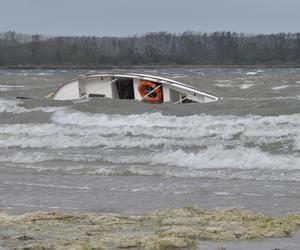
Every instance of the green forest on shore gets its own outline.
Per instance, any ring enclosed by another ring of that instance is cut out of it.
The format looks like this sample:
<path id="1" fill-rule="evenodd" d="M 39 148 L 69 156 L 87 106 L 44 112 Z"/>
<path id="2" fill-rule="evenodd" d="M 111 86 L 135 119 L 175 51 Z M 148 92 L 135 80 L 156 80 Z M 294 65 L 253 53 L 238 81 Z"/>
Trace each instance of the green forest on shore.
<path id="1" fill-rule="evenodd" d="M 118 37 L 51 37 L 40 35 L 30 35 L 9 31 L 0 33 L 0 67 L 15 68 L 34 68 L 38 67 L 51 68 L 60 67 L 67 68 L 123 66 L 166 66 L 187 65 L 210 66 L 283 66 L 295 67 L 300 66 L 300 33 L 289 33 L 267 34 L 247 35 L 239 33 L 225 32 L 204 33 L 186 32 L 178 34 L 165 32 L 149 33 L 140 36 Z"/>

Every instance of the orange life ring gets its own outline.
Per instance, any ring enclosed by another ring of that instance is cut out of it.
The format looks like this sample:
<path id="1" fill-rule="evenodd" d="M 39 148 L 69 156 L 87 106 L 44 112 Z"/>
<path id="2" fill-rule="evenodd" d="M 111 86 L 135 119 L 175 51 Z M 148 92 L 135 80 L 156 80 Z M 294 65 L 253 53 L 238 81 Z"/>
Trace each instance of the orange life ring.
<path id="1" fill-rule="evenodd" d="M 144 80 L 141 80 L 138 86 L 139 93 L 140 93 L 142 97 L 146 96 L 144 99 L 145 100 L 151 102 L 156 102 L 161 103 L 163 99 L 161 88 L 159 86 L 152 82 Z M 153 91 L 150 95 L 149 93 L 152 91 Z M 149 94 L 148 96 L 145 95 Z M 155 90 L 155 91 L 152 90 L 156 89 Z"/>

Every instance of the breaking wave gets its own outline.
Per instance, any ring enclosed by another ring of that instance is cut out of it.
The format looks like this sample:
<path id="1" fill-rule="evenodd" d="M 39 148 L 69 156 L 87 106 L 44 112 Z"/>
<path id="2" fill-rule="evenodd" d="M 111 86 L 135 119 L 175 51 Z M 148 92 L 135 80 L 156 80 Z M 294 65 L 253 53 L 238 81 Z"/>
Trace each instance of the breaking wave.
<path id="1" fill-rule="evenodd" d="M 64 161 L 66 166 L 65 170 L 73 172 L 83 171 L 87 174 L 114 175 L 124 174 L 155 175 L 183 177 L 197 177 L 255 179 L 291 180 L 300 181 L 300 114 L 276 116 L 260 116 L 250 115 L 244 116 L 224 115 L 214 116 L 205 114 L 180 117 L 158 113 L 149 113 L 125 115 L 119 115 L 81 112 L 67 107 L 42 108 L 36 108 L 44 112 L 51 112 L 49 123 L 0 124 L 0 162 L 25 167 L 29 166 L 34 169 L 58 171 L 59 167 L 49 167 L 49 162 L 54 162 Z M 4 112 L 26 112 L 33 109 L 28 109 L 18 106 L 18 101 L 2 100 Z M 102 167 L 108 163 L 108 167 Z"/>
<path id="2" fill-rule="evenodd" d="M 68 107 L 45 107 L 27 108 L 21 106 L 22 102 L 18 100 L 5 99 L 1 99 L 0 97 L 0 113 L 9 113 L 16 114 L 32 112 L 36 111 L 40 111 L 48 113 L 54 112 L 60 110 L 67 108 Z"/>
<path id="3" fill-rule="evenodd" d="M 0 100 L 0 113 L 5 113 L 3 112 L 12 113 L 19 113 L 24 112 L 27 110 L 24 108 L 19 106 L 19 105 L 21 102 L 17 100 L 1 99 Z"/>
<path id="4" fill-rule="evenodd" d="M 167 116 L 160 113 L 151 113 L 131 115 L 121 115 L 95 114 L 69 110 L 57 110 L 57 108 L 50 108 L 43 111 L 52 112 L 51 123 L 0 124 L 1 133 L 0 136 L 1 147 L 61 148 L 78 147 L 95 147 L 99 146 L 108 147 L 117 147 L 132 148 L 137 147 L 144 148 L 164 146 L 175 147 L 203 147 L 220 144 L 221 143 L 227 147 L 234 147 L 240 145 L 252 144 L 256 146 L 265 146 L 268 151 L 267 145 L 277 143 L 277 148 L 284 151 L 286 146 L 292 147 L 293 150 L 298 150 L 300 132 L 298 128 L 300 124 L 300 115 L 296 114 L 283 116 L 269 117 L 255 116 L 251 115 L 242 117 L 229 115 L 225 116 L 197 115 L 183 117 Z"/>

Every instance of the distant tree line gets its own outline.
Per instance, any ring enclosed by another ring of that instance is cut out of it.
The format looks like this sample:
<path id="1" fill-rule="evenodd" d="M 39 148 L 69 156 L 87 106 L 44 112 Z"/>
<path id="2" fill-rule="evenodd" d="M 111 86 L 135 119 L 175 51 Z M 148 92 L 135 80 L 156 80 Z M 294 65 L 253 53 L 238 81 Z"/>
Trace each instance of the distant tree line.
<path id="1" fill-rule="evenodd" d="M 300 65 L 300 33 L 284 33 L 265 35 L 247 35 L 229 32 L 200 33 L 188 32 L 178 34 L 162 32 L 154 33 L 148 33 L 142 36 L 122 37 L 47 37 L 39 35 L 35 35 L 21 34 L 11 31 L 0 33 L 0 66 L 35 65 L 135 65 L 153 65 L 158 64 L 162 65 L 173 64 L 186 65 L 184 64 L 197 65 Z"/>

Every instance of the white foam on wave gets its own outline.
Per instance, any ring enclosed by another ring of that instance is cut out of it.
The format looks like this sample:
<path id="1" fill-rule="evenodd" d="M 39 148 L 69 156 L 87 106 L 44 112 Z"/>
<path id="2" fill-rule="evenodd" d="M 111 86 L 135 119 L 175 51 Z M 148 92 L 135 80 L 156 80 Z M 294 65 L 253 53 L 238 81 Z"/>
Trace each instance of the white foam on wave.
<path id="1" fill-rule="evenodd" d="M 297 147 L 300 136 L 299 125 L 300 127 L 300 114 L 272 117 L 250 116 L 239 117 L 237 116 L 223 116 L 197 115 L 185 117 L 167 116 L 157 113 L 133 115 L 116 115 L 84 113 L 65 109 L 66 110 L 56 110 L 52 116 L 53 123 L 33 124 L 0 124 L 0 137 L 1 147 L 63 148 L 76 147 L 96 147 L 100 146 L 108 148 L 133 148 L 137 147 L 141 148 L 156 147 L 199 147 L 215 145 L 219 143 L 226 145 L 237 144 L 241 145 L 248 144 L 253 144 L 257 146 L 274 143 L 280 143 L 291 146 Z M 289 145 L 291 141 L 294 145 Z"/>
<path id="2" fill-rule="evenodd" d="M 86 113 L 69 109 L 57 109 L 51 116 L 51 123 L 11 124 L 0 124 L 0 149 L 3 153 L 0 157 L 0 162 L 27 165 L 40 171 L 47 169 L 54 171 L 61 171 L 60 167 L 53 166 L 48 162 L 43 166 L 45 161 L 58 161 L 63 160 L 69 162 L 65 165 L 70 166 L 70 170 L 64 169 L 66 171 L 75 171 L 74 165 L 81 164 L 80 171 L 85 168 L 85 163 L 89 162 L 93 165 L 100 164 L 99 171 L 92 170 L 91 174 L 99 174 L 103 175 L 128 173 L 137 174 L 188 177 L 238 178 L 259 179 L 298 180 L 299 174 L 285 174 L 300 170 L 300 114 L 262 117 L 253 115 L 243 116 L 224 115 L 214 116 L 205 114 L 181 117 L 166 115 L 159 113 L 149 113 L 130 115 L 118 115 Z M 121 169 L 100 167 L 102 164 L 123 165 Z M 24 150 L 19 148 L 32 148 L 35 150 Z M 69 148 L 73 150 L 63 150 Z"/>
<path id="3" fill-rule="evenodd" d="M 134 175 L 157 176 L 170 177 L 193 178 L 202 178 L 225 179 L 230 179 L 253 180 L 265 180 L 288 181 L 300 181 L 300 174 L 299 170 L 294 170 L 286 171 L 282 170 L 264 169 L 248 169 L 222 168 L 202 168 L 204 169 L 199 168 L 195 169 L 191 167 L 166 166 L 162 165 L 141 167 L 141 166 L 134 165 L 129 167 L 115 168 L 110 168 L 102 167 L 95 171 L 89 171 L 88 174 L 93 175 L 127 175 L 131 174 Z"/>
<path id="4" fill-rule="evenodd" d="M 231 88 L 235 86 L 230 82 L 227 83 L 219 83 L 215 84 L 216 87 L 225 88 Z"/>
<path id="5" fill-rule="evenodd" d="M 28 72 L 23 72 L 21 73 L 17 73 L 14 75 L 19 76 L 28 76 L 29 75 Z"/>
<path id="6" fill-rule="evenodd" d="M 230 88 L 234 87 L 234 86 L 231 81 L 232 80 L 225 79 L 227 80 L 217 80 L 218 83 L 213 85 L 217 86 L 215 87 L 226 88 Z"/>
<path id="7" fill-rule="evenodd" d="M 39 76 L 46 76 L 53 75 L 53 73 L 48 73 L 43 72 L 36 74 Z"/>
<path id="8" fill-rule="evenodd" d="M 172 74 L 171 76 L 173 79 L 182 78 L 184 77 L 184 74 L 180 74 L 176 73 L 178 74 Z"/>
<path id="9" fill-rule="evenodd" d="M 200 116 L 196 116 L 198 115 L 187 117 L 165 116 L 160 113 L 150 113 L 127 115 L 117 115 L 97 114 L 78 112 L 74 112 L 58 111 L 53 114 L 52 119 L 55 123 L 67 125 L 68 124 L 72 125 L 89 126 L 99 126 L 104 127 L 106 126 L 111 128 L 124 126 L 127 127 L 137 126 L 150 127 L 148 128 L 155 127 L 193 127 L 194 120 L 193 117 L 196 118 Z M 187 124 L 187 119 L 190 121 Z"/>
<path id="10" fill-rule="evenodd" d="M 1 85 L 3 86 L 0 85 L 0 92 L 8 92 L 10 89 L 5 86 Z"/>
<path id="11" fill-rule="evenodd" d="M 280 90 L 285 89 L 289 87 L 288 85 L 283 85 L 274 87 L 270 88 L 273 90 Z"/>
<path id="12" fill-rule="evenodd" d="M 20 113 L 29 112 L 40 111 L 48 113 L 54 112 L 60 110 L 66 109 L 68 107 L 39 107 L 33 108 L 31 109 L 20 106 L 23 103 L 19 100 L 5 99 L 0 98 L 0 113 L 5 113 L 3 112 L 10 113 L 18 114 Z"/>
<path id="13" fill-rule="evenodd" d="M 0 92 L 6 92 L 10 91 L 14 89 L 20 88 L 24 88 L 24 86 L 14 85 L 12 85 L 0 84 Z"/>
<path id="14" fill-rule="evenodd" d="M 18 85 L 8 85 L 4 84 L 6 85 L 0 84 L 0 87 L 11 88 L 23 88 L 26 86 Z"/>
<path id="15" fill-rule="evenodd" d="M 0 113 L 4 112 L 11 113 L 21 113 L 26 111 L 26 109 L 20 106 L 18 106 L 21 102 L 17 100 L 1 99 L 0 100 Z"/>
<path id="16" fill-rule="evenodd" d="M 240 89 L 246 89 L 250 88 L 254 86 L 254 84 L 249 83 L 245 83 L 239 86 Z"/>
<path id="17" fill-rule="evenodd" d="M 123 135 L 130 134 L 136 136 L 141 135 L 145 135 L 153 137 L 165 138 L 169 137 L 180 138 L 197 138 L 217 135 L 221 135 L 223 139 L 229 139 L 237 134 L 241 134 L 248 137 L 254 136 L 257 137 L 279 137 L 290 134 L 294 135 L 298 135 L 298 130 L 297 126 L 300 126 L 300 114 L 273 116 L 257 116 L 253 115 L 245 116 L 222 115 L 218 116 L 206 115 L 206 114 L 181 117 L 163 115 L 160 113 L 147 113 L 136 115 L 118 115 L 96 114 L 77 112 L 69 112 L 66 110 L 61 110 L 56 112 L 52 115 L 52 119 L 56 124 L 65 126 L 70 125 L 80 126 L 80 129 L 87 129 L 95 133 L 97 130 L 104 135 L 108 133 L 114 134 L 119 132 Z M 86 134 L 88 131 L 84 131 Z"/>
<path id="18" fill-rule="evenodd" d="M 171 166 L 176 166 L 185 167 L 193 169 L 219 169 L 223 168 L 230 169 L 265 169 L 288 170 L 295 169 L 300 171 L 300 158 L 292 155 L 275 155 L 264 152 L 259 149 L 255 148 L 238 147 L 230 149 L 225 148 L 221 146 L 214 146 L 202 151 L 200 151 L 193 153 L 188 153 L 181 150 L 172 151 L 166 152 L 166 151 L 153 157 L 151 164 L 163 164 Z"/>
<path id="19" fill-rule="evenodd" d="M 43 152 L 35 150 L 34 152 L 30 151 L 30 152 L 23 151 L 25 152 L 19 150 L 15 152 L 2 152 L 2 154 L 0 154 L 0 162 L 19 163 L 25 164 L 38 163 L 49 161 L 53 161 L 62 160 L 73 162 L 91 162 L 103 159 L 103 156 L 99 154 L 80 154 L 75 152 L 69 153 L 62 152 L 58 151 L 54 152 Z"/>
<path id="20" fill-rule="evenodd" d="M 294 144 L 296 149 L 300 151 L 300 134 L 299 134 L 295 136 Z"/>
<path id="21" fill-rule="evenodd" d="M 97 170 L 91 171 L 88 172 L 89 175 L 97 175 L 106 176 L 115 174 L 115 172 L 110 169 L 103 167 L 99 168 Z"/>
<path id="22" fill-rule="evenodd" d="M 160 152 L 147 152 L 131 155 L 120 155 L 112 153 L 105 156 L 99 150 L 99 154 L 89 155 L 69 155 L 65 153 L 55 157 L 53 153 L 53 159 L 58 160 L 69 160 L 69 163 L 64 163 L 64 167 L 59 166 L 37 165 L 32 165 L 35 161 L 43 158 L 48 160 L 51 158 L 45 154 L 30 161 L 30 154 L 25 158 L 27 162 L 22 162 L 21 157 L 19 160 L 23 167 L 33 169 L 37 171 L 51 171 L 82 172 L 91 175 L 126 175 L 130 174 L 145 175 L 158 175 L 168 177 L 205 177 L 227 179 L 237 178 L 242 179 L 271 180 L 289 180 L 300 181 L 300 158 L 294 155 L 275 155 L 264 152 L 257 148 L 249 148 L 240 146 L 233 148 L 226 148 L 222 146 L 213 146 L 204 150 L 200 150 L 195 152 L 186 152 L 182 150 L 164 150 Z M 102 164 L 95 170 L 91 170 L 86 163 L 81 166 L 74 164 L 74 161 L 82 160 L 87 162 L 88 160 L 96 160 L 97 158 L 104 162 L 116 164 L 125 164 L 119 167 L 113 166 L 106 166 Z M 28 166 L 23 163 L 28 163 Z"/>
<path id="23" fill-rule="evenodd" d="M 217 80 L 218 83 L 229 83 L 231 81 L 227 79 L 225 80 Z"/>
<path id="24" fill-rule="evenodd" d="M 41 162 L 47 160 L 55 160 L 53 159 L 58 158 L 56 155 L 56 157 L 48 153 L 37 152 L 31 153 L 17 152 L 13 152 L 15 153 L 9 153 L 1 154 L 0 158 L 0 162 L 4 162 L 21 163 L 32 163 Z"/>
<path id="25" fill-rule="evenodd" d="M 246 75 L 257 75 L 259 73 L 257 72 L 246 72 Z"/>

